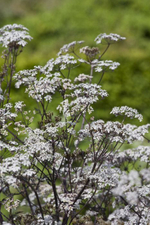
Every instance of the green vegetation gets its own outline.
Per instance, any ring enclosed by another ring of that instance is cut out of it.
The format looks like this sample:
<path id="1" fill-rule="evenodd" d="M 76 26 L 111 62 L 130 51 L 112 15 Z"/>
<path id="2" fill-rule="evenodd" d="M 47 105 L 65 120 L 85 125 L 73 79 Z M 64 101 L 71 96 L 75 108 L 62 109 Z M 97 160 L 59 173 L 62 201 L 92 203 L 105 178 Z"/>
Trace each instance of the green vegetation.
<path id="1" fill-rule="evenodd" d="M 85 0 L 87 1 L 75 0 L 72 1 L 68 0 L 31 0 L 33 1 L 27 0 L 1 0 L 0 17 L 0 27 L 9 23 L 20 23 L 27 27 L 30 31 L 31 36 L 35 39 L 26 48 L 24 52 L 18 60 L 17 69 L 33 68 L 34 65 L 43 65 L 58 52 L 59 48 L 65 44 L 77 40 L 85 40 L 86 45 L 93 46 L 94 44 L 94 38 L 100 33 L 117 33 L 127 38 L 125 42 L 117 45 L 117 52 L 116 50 L 116 46 L 110 46 L 109 55 L 106 54 L 107 59 L 112 59 L 121 63 L 120 67 L 115 71 L 115 75 L 112 73 L 107 73 L 103 80 L 103 88 L 106 88 L 111 95 L 107 100 L 103 101 L 103 105 L 96 106 L 96 116 L 102 115 L 103 119 L 107 119 L 109 115 L 109 110 L 114 106 L 127 105 L 131 107 L 136 108 L 144 115 L 143 123 L 150 122 L 149 104 L 150 90 L 149 86 L 150 80 L 150 29 L 149 16 L 150 0 L 117 0 L 113 1 L 109 0 Z"/>

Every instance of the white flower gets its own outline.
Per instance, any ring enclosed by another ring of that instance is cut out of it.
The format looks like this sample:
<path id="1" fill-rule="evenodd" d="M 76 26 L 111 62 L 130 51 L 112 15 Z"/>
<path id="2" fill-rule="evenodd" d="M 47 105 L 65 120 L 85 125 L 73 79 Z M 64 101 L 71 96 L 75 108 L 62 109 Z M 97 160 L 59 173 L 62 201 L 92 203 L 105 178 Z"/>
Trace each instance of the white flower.
<path id="1" fill-rule="evenodd" d="M 101 34 L 99 34 L 96 38 L 95 40 L 97 44 L 99 44 L 103 41 L 101 40 L 104 40 L 109 44 L 116 42 L 120 40 L 124 40 L 127 38 L 123 37 L 119 36 L 121 35 L 111 33 L 108 35 L 105 33 Z"/>
<path id="2" fill-rule="evenodd" d="M 131 119 L 136 118 L 141 122 L 143 120 L 143 116 L 140 114 L 139 114 L 137 110 L 127 106 L 122 106 L 120 107 L 114 107 L 110 113 L 111 114 L 113 114 L 117 116 L 120 115 L 125 115 L 125 116 L 130 118 Z"/>
<path id="3" fill-rule="evenodd" d="M 68 44 L 65 44 L 60 50 L 58 53 L 58 57 L 59 56 L 64 53 L 73 52 L 75 48 L 76 45 L 82 45 L 80 44 L 84 43 L 84 41 L 74 41 Z"/>
<path id="4" fill-rule="evenodd" d="M 84 82 L 89 80 L 93 78 L 93 77 L 88 75 L 82 74 L 81 74 L 73 80 L 75 81 L 73 82 L 79 82 L 77 81 L 81 82 Z"/>
<path id="5" fill-rule="evenodd" d="M 93 60 L 92 63 L 95 69 L 95 72 L 100 72 L 106 70 L 107 68 L 111 70 L 114 70 L 121 64 L 117 62 L 113 62 L 112 60 L 107 60 L 103 61 Z"/>
<path id="6" fill-rule="evenodd" d="M 7 48 L 8 47 L 15 46 L 19 45 L 23 47 L 27 44 L 27 41 L 29 41 L 33 38 L 28 34 L 28 29 L 21 25 L 15 24 L 11 25 L 7 25 L 1 28 L 0 31 L 0 44 L 1 42 L 3 46 Z"/>
<path id="7" fill-rule="evenodd" d="M 22 108 L 26 106 L 23 102 L 24 101 L 19 101 L 17 102 L 16 102 L 14 107 L 16 112 L 22 111 Z"/>

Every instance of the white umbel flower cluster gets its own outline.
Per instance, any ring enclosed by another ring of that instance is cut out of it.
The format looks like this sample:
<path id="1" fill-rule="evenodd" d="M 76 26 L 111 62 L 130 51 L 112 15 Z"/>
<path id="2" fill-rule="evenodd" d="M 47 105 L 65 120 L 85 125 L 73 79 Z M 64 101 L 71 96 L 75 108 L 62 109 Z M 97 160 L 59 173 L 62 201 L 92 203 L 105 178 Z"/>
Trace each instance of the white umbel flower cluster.
<path id="1" fill-rule="evenodd" d="M 99 34 L 95 39 L 96 43 L 98 44 L 102 43 L 103 39 L 104 41 L 105 39 L 106 43 L 111 44 L 116 42 L 120 40 L 125 40 L 126 38 L 125 37 L 121 37 L 120 35 L 112 33 L 108 34 L 104 33 L 103 34 Z"/>
<path id="2" fill-rule="evenodd" d="M 7 48 L 7 47 L 16 45 L 24 47 L 27 43 L 27 41 L 29 41 L 33 38 L 29 35 L 28 30 L 28 29 L 22 25 L 14 24 L 12 25 L 7 25 L 1 28 L 0 31 L 0 43 L 1 43 L 3 47 Z"/>
<path id="3" fill-rule="evenodd" d="M 137 110 L 127 106 L 123 106 L 119 107 L 114 107 L 110 113 L 110 114 L 114 114 L 115 116 L 122 115 L 123 115 L 130 118 L 131 119 L 136 118 L 141 122 L 143 120 L 143 116 L 140 114 L 139 114 Z"/>

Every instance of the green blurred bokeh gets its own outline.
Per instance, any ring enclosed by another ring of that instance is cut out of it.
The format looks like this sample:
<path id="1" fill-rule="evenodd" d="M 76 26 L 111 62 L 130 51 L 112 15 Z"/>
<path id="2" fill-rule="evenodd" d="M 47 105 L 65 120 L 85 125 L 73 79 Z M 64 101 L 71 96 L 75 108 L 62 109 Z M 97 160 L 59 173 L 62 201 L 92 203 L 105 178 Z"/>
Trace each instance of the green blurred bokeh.
<path id="1" fill-rule="evenodd" d="M 85 45 L 95 46 L 94 38 L 101 33 L 116 33 L 126 37 L 125 41 L 112 45 L 104 57 L 104 59 L 110 59 L 121 63 L 120 67 L 113 72 L 105 74 L 102 84 L 103 88 L 107 90 L 110 96 L 103 101 L 97 104 L 95 114 L 96 118 L 110 119 L 109 113 L 114 106 L 127 105 L 131 107 L 136 108 L 144 115 L 144 119 L 142 123 L 146 123 L 150 121 L 150 112 L 149 108 L 150 102 L 150 12 L 150 0 L 144 0 L 87 0 L 83 1 L 79 0 L 1 0 L 0 7 L 0 26 L 16 23 L 26 26 L 30 30 L 30 35 L 34 38 L 26 47 L 23 53 L 19 56 L 17 64 L 17 70 L 33 68 L 34 65 L 44 65 L 51 58 L 56 56 L 56 54 L 63 45 L 76 40 L 85 40 Z M 106 47 L 101 44 L 100 49 L 102 50 Z"/>

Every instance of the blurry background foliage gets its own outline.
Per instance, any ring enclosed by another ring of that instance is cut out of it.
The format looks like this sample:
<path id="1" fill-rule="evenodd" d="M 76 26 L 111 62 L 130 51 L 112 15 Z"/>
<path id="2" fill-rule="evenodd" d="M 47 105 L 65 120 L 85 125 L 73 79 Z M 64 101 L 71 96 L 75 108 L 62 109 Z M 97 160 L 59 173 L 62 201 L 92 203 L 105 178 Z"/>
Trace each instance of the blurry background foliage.
<path id="1" fill-rule="evenodd" d="M 110 96 L 106 99 L 96 105 L 95 118 L 110 119 L 109 113 L 114 106 L 127 105 L 131 107 L 136 108 L 144 115 L 143 123 L 150 122 L 150 111 L 149 107 L 150 99 L 150 12 L 150 1 L 148 0 L 88 0 L 85 1 L 77 0 L 0 0 L 0 27 L 9 24 L 17 23 L 26 26 L 29 30 L 30 35 L 34 38 L 25 48 L 23 53 L 18 57 L 17 70 L 33 68 L 34 65 L 44 65 L 51 58 L 56 56 L 56 54 L 63 45 L 76 40 L 85 40 L 84 46 L 96 46 L 94 40 L 97 35 L 101 33 L 116 33 L 126 37 L 125 41 L 110 46 L 110 48 L 103 59 L 108 59 L 119 62 L 121 64 L 118 69 L 113 72 L 106 73 L 102 82 L 102 88 L 107 90 Z M 19 91 L 14 89 L 12 99 L 19 100 Z M 78 73 L 90 73 L 85 67 L 81 72 L 78 68 Z M 107 46 L 103 45 L 99 45 L 100 49 L 103 50 Z"/>

